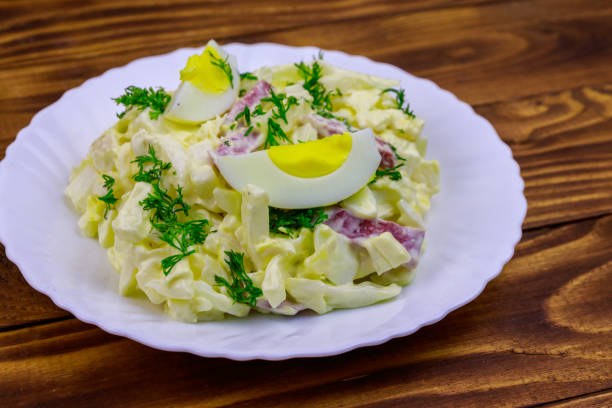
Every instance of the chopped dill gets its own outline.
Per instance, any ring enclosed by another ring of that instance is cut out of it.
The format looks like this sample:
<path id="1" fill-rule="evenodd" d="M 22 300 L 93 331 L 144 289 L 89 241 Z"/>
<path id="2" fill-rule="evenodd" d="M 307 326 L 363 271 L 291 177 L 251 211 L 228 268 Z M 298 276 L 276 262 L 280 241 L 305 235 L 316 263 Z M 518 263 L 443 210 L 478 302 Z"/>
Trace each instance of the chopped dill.
<path id="1" fill-rule="evenodd" d="M 240 74 L 240 79 L 252 80 L 255 81 L 259 78 L 250 72 L 245 72 Z"/>
<path id="2" fill-rule="evenodd" d="M 293 237 L 303 228 L 307 228 L 311 230 L 315 228 L 315 226 L 325 221 L 329 217 L 325 213 L 323 207 L 303 209 L 293 209 L 289 210 L 269 207 L 269 228 L 271 232 L 287 235 Z"/>
<path id="3" fill-rule="evenodd" d="M 183 222 L 166 222 L 156 223 L 151 219 L 153 228 L 157 230 L 160 239 L 176 249 L 181 253 L 164 258 L 161 262 L 163 273 L 167 276 L 177 263 L 195 252 L 195 250 L 188 250 L 191 246 L 204 243 L 208 233 L 207 229 L 209 225 L 208 220 L 204 219 L 194 220 Z"/>
<path id="4" fill-rule="evenodd" d="M 331 112 L 333 107 L 332 108 L 331 98 L 332 94 L 326 90 L 324 86 L 319 81 L 322 76 L 322 69 L 319 63 L 316 60 L 310 67 L 303 62 L 294 64 L 298 70 L 298 73 L 304 80 L 303 88 L 309 93 L 312 98 L 311 106 L 314 110 L 318 111 L 322 110 Z"/>
<path id="5" fill-rule="evenodd" d="M 245 271 L 244 264 L 244 254 L 233 251 L 225 251 L 226 258 L 224 260 L 229 269 L 232 283 L 229 282 L 224 278 L 215 274 L 215 281 L 217 285 L 226 287 L 228 295 L 236 302 L 246 304 L 252 307 L 256 306 L 256 299 L 264 294 L 262 290 L 254 285 L 252 280 Z"/>
<path id="6" fill-rule="evenodd" d="M 234 88 L 233 80 L 233 76 L 232 69 L 228 61 L 229 55 L 224 60 L 220 57 L 215 56 L 211 51 L 207 51 L 211 59 L 211 63 L 221 69 L 225 74 L 228 78 L 231 87 Z"/>
<path id="7" fill-rule="evenodd" d="M 159 115 L 163 113 L 171 99 L 170 94 L 166 93 L 164 89 L 160 87 L 156 90 L 151 87 L 149 88 L 141 88 L 134 86 L 125 87 L 125 93 L 117 98 L 111 98 L 118 105 L 125 105 L 125 111 L 116 115 L 118 118 L 122 118 L 130 108 L 135 107 L 142 111 L 146 108 L 150 108 L 149 115 L 151 119 L 158 119 Z"/>
<path id="8" fill-rule="evenodd" d="M 383 177 L 389 177 L 391 180 L 396 181 L 402 179 L 402 175 L 401 174 L 397 169 L 404 165 L 403 163 L 392 168 L 386 169 L 377 169 L 375 175 L 374 179 L 373 179 L 367 184 L 373 184 Z"/>
<path id="9" fill-rule="evenodd" d="M 390 147 L 394 154 L 396 159 L 402 161 L 406 161 L 406 159 L 398 154 L 395 146 L 390 143 L 388 143 L 389 147 Z"/>
<path id="10" fill-rule="evenodd" d="M 275 105 L 276 110 L 273 110 L 272 115 L 273 119 L 279 119 L 283 120 L 287 125 L 288 123 L 286 115 L 291 106 L 297 106 L 299 103 L 296 97 L 292 96 L 287 97 L 285 94 L 276 94 L 272 88 L 270 91 L 271 97 L 266 97 L 261 99 L 262 102 L 270 102 Z"/>
<path id="11" fill-rule="evenodd" d="M 247 126 L 251 126 L 251 114 L 250 110 L 248 106 L 245 106 L 243 110 L 239 113 L 236 116 L 234 120 L 237 122 L 242 118 Z"/>
<path id="12" fill-rule="evenodd" d="M 148 194 L 148 196 L 138 203 L 145 209 L 153 212 L 152 218 L 152 223 L 174 223 L 178 221 L 178 214 L 182 212 L 186 217 L 191 208 L 192 207 L 184 202 L 181 187 L 177 187 L 177 196 L 173 197 L 165 190 L 160 186 L 159 182 L 152 183 L 153 191 Z"/>
<path id="13" fill-rule="evenodd" d="M 140 181 L 150 183 L 158 182 L 160 179 L 163 171 L 168 170 L 173 165 L 170 163 L 165 163 L 156 157 L 156 153 L 152 145 L 148 145 L 148 155 L 143 155 L 137 156 L 131 163 L 137 163 L 139 168 L 138 172 L 132 176 L 133 181 Z M 147 170 L 145 170 L 145 165 L 149 165 L 153 165 Z"/>
<path id="14" fill-rule="evenodd" d="M 151 224 L 160 239 L 179 251 L 180 253 L 162 259 L 161 265 L 164 275 L 168 275 L 177 263 L 195 252 L 194 248 L 190 251 L 191 246 L 204 243 L 208 234 L 209 220 L 203 219 L 180 221 L 179 216 L 185 217 L 189 215 L 190 205 L 184 202 L 182 187 L 177 186 L 175 197 L 161 186 L 161 177 L 163 172 L 172 167 L 171 163 L 165 163 L 156 158 L 156 153 L 153 147 L 149 146 L 149 156 L 138 156 L 135 161 L 139 164 L 139 171 L 132 178 L 137 181 L 146 182 L 152 184 L 152 190 L 139 204 L 145 210 L 153 212 L 150 218 Z M 152 164 L 151 168 L 145 172 L 144 168 L 145 164 Z"/>
<path id="15" fill-rule="evenodd" d="M 115 182 L 115 178 L 105 174 L 101 174 L 104 181 L 103 187 L 107 189 L 107 193 L 103 196 L 98 197 L 98 201 L 99 200 L 105 203 L 105 208 L 103 216 L 105 220 L 109 211 L 114 205 L 118 199 L 114 195 L 113 186 Z"/>
<path id="16" fill-rule="evenodd" d="M 265 142 L 264 149 L 266 149 L 272 146 L 279 146 L 279 139 L 281 139 L 291 143 L 291 141 L 285 133 L 280 125 L 271 118 L 268 118 L 267 125 L 267 133 Z"/>
<path id="17" fill-rule="evenodd" d="M 410 108 L 410 105 L 407 101 L 404 107 L 405 99 L 405 90 L 401 89 L 387 88 L 381 92 L 381 94 L 388 93 L 394 93 L 396 98 L 395 103 L 396 101 L 396 107 L 403 112 L 408 116 L 413 119 L 416 117 L 414 113 Z"/>

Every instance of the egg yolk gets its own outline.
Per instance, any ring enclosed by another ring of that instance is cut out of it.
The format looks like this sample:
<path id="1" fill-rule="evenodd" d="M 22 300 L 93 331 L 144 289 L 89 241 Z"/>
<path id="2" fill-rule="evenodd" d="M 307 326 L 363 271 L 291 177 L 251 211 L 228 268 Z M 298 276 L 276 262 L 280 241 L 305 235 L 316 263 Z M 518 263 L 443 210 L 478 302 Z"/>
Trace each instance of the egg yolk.
<path id="1" fill-rule="evenodd" d="M 225 71 L 213 62 L 225 62 L 229 68 L 229 63 L 222 58 L 214 47 L 210 46 L 206 47 L 201 55 L 194 55 L 189 58 L 184 69 L 180 71 L 180 79 L 183 81 L 189 81 L 196 87 L 202 91 L 208 93 L 219 94 L 225 92 L 231 85 L 229 78 Z"/>
<path id="2" fill-rule="evenodd" d="M 346 132 L 345 133 L 332 136 L 323 139 L 292 145 L 273 146 L 267 152 L 270 159 L 278 168 L 287 173 L 294 176 L 304 178 L 312 178 L 324 176 L 333 172 L 343 165 L 351 150 L 352 144 L 352 138 L 350 134 Z"/>

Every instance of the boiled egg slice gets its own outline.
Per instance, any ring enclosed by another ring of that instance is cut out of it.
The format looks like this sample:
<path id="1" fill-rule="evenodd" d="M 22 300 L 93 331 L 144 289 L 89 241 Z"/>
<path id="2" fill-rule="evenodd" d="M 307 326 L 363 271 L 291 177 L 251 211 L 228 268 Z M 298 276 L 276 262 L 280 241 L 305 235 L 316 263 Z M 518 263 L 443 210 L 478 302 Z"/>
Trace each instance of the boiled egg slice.
<path id="1" fill-rule="evenodd" d="M 239 89 L 240 77 L 235 57 L 226 53 L 215 41 L 210 40 L 201 55 L 194 55 L 189 58 L 184 69 L 180 71 L 181 84 L 174 94 L 166 110 L 165 117 L 174 121 L 185 123 L 200 123 L 223 113 L 229 109 L 236 99 Z"/>
<path id="2" fill-rule="evenodd" d="M 293 145 L 274 146 L 270 149 L 236 156 L 222 156 L 214 155 L 214 160 L 220 172 L 228 183 L 236 190 L 241 191 L 249 184 L 258 186 L 268 194 L 271 206 L 279 208 L 292 209 L 317 207 L 334 204 L 352 195 L 368 183 L 381 162 L 381 157 L 377 150 L 375 138 L 371 129 L 363 129 L 352 134 L 347 132 L 322 139 Z"/>

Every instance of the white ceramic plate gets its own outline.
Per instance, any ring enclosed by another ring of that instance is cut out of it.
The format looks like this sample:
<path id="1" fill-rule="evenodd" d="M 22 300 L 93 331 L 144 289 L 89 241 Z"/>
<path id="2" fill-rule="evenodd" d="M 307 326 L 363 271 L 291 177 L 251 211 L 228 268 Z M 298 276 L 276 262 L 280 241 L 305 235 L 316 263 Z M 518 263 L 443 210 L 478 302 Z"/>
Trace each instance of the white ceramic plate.
<path id="1" fill-rule="evenodd" d="M 500 140 L 493 127 L 466 104 L 428 80 L 417 78 L 393 66 L 336 51 L 325 51 L 326 62 L 352 70 L 400 80 L 417 115 L 426 119 L 425 135 L 429 140 L 428 157 L 439 160 L 441 168 L 441 193 L 435 197 L 427 222 L 428 245 L 413 284 L 405 288 L 396 300 L 364 308 L 335 311 L 324 316 L 308 315 L 293 317 L 253 314 L 247 318 L 196 324 L 186 324 L 170 320 L 162 311 L 145 300 L 121 297 L 116 290 L 117 280 L 98 241 L 81 237 L 77 227 L 77 217 L 64 203 L 62 193 L 67 183 L 70 171 L 86 154 L 90 143 L 116 120 L 117 108 L 110 98 L 121 94 L 128 85 L 159 86 L 174 90 L 178 85 L 178 73 L 189 56 L 200 51 L 193 49 L 181 49 L 168 54 L 136 60 L 123 67 L 112 69 L 67 92 L 55 103 L 36 114 L 30 125 L 21 131 L 0 165 L 0 240 L 5 244 L 7 256 L 19 267 L 28 283 L 83 321 L 92 323 L 109 332 L 127 337 L 155 348 L 242 360 L 261 358 L 275 360 L 297 357 L 334 355 L 359 347 L 383 343 L 392 338 L 412 333 L 421 327 L 438 321 L 451 311 L 474 299 L 512 256 L 514 247 L 520 238 L 526 206 L 519 169 L 508 147 Z M 311 47 L 297 48 L 265 43 L 256 45 L 228 44 L 226 50 L 237 56 L 241 71 L 253 70 L 263 65 L 309 61 L 320 51 Z"/>

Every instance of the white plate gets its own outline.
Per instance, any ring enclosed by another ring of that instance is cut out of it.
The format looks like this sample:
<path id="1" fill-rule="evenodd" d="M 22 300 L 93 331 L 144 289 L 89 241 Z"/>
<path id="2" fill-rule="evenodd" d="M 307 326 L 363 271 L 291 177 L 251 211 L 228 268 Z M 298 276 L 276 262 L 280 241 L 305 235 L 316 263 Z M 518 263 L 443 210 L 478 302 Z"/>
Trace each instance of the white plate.
<path id="1" fill-rule="evenodd" d="M 474 299 L 512 256 L 514 247 L 521 236 L 521 226 L 526 210 L 522 179 L 510 150 L 498 137 L 493 127 L 466 104 L 428 80 L 417 78 L 393 66 L 336 51 L 326 51 L 324 55 L 327 62 L 352 70 L 400 80 L 417 115 L 426 119 L 425 135 L 429 140 L 428 157 L 439 160 L 441 168 L 441 193 L 435 197 L 427 222 L 428 245 L 415 281 L 393 301 L 359 309 L 335 311 L 324 316 L 308 315 L 293 317 L 253 314 L 247 318 L 195 324 L 186 324 L 170 320 L 161 310 L 142 299 L 126 298 L 117 294 L 117 280 L 102 249 L 95 240 L 82 237 L 77 230 L 77 217 L 64 203 L 62 193 L 67 183 L 70 171 L 86 154 L 90 143 L 116 120 L 117 108 L 110 98 L 121 94 L 127 85 L 177 87 L 179 71 L 195 49 L 181 49 L 168 54 L 136 60 L 123 67 L 112 69 L 67 92 L 55 103 L 36 114 L 30 125 L 21 131 L 0 165 L 0 240 L 5 244 L 7 256 L 16 264 L 32 287 L 46 294 L 60 307 L 69 311 L 82 321 L 92 323 L 109 332 L 127 337 L 155 348 L 242 360 L 257 358 L 275 360 L 297 357 L 334 355 L 359 347 L 383 343 L 392 338 L 412 333 L 421 327 L 438 321 L 451 311 Z M 309 61 L 320 51 L 311 47 L 297 48 L 265 43 L 256 45 L 228 44 L 225 49 L 237 56 L 241 71 L 253 70 L 263 65 Z"/>

